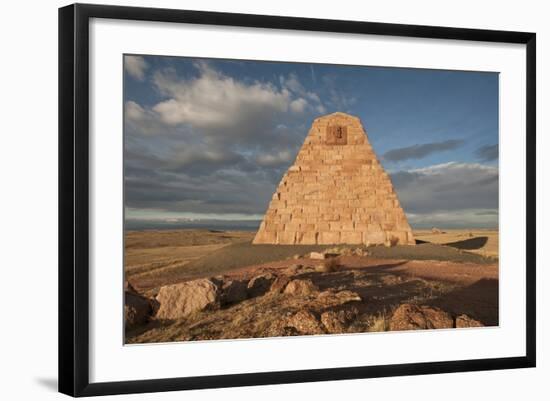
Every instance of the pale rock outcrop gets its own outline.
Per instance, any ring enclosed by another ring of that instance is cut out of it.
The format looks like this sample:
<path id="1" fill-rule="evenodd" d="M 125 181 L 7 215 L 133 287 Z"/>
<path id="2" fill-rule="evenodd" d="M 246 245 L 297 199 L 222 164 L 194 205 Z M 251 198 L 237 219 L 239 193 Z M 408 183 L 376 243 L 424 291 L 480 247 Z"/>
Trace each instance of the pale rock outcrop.
<path id="1" fill-rule="evenodd" d="M 295 328 L 300 334 L 312 335 L 313 334 L 321 334 L 325 333 L 319 321 L 315 315 L 311 312 L 306 310 L 302 310 L 288 318 L 286 324 L 291 327 Z"/>
<path id="2" fill-rule="evenodd" d="M 220 300 L 220 289 L 212 280 L 206 279 L 199 279 L 186 282 L 161 287 L 156 299 L 160 304 L 156 317 L 160 319 L 178 319 L 185 318 L 197 312 L 210 308 L 216 307 Z"/>
<path id="3" fill-rule="evenodd" d="M 328 333 L 344 333 L 346 329 L 347 323 L 346 317 L 344 311 L 340 311 L 343 313 L 334 312 L 336 311 L 328 311 L 321 314 L 321 321 Z"/>
<path id="4" fill-rule="evenodd" d="M 269 292 L 273 294 L 278 294 L 283 292 L 290 281 L 289 277 L 285 275 L 281 275 L 276 278 L 271 285 Z"/>
<path id="5" fill-rule="evenodd" d="M 465 314 L 460 314 L 462 315 L 457 316 L 455 320 L 455 324 L 456 328 L 460 328 L 479 327 L 484 327 L 484 325 L 480 322 L 472 318 Z"/>
<path id="6" fill-rule="evenodd" d="M 287 294 L 297 296 L 307 296 L 317 292 L 319 289 L 311 280 L 307 279 L 294 279 L 288 283 L 284 289 L 284 294 Z"/>
<path id="7" fill-rule="evenodd" d="M 390 331 L 401 330 L 435 329 L 448 328 L 453 328 L 454 324 L 452 316 L 448 313 L 438 308 L 427 306 L 420 306 L 412 304 L 401 304 L 394 312 L 390 320 L 389 325 Z"/>

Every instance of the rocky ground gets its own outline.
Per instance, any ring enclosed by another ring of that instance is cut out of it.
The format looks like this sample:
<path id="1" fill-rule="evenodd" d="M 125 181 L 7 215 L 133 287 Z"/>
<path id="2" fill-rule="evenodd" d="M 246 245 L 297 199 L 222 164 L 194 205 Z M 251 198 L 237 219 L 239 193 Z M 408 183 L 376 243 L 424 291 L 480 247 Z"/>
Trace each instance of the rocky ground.
<path id="1" fill-rule="evenodd" d="M 244 338 L 378 331 L 490 326 L 498 325 L 498 262 L 493 258 L 488 258 L 451 247 L 431 244 L 398 248 L 371 247 L 367 248 L 341 247 L 310 250 L 296 254 L 285 254 L 298 248 L 279 250 L 265 261 L 246 254 L 251 246 L 241 238 L 226 244 L 216 251 L 187 262 L 173 281 L 154 286 L 147 281 L 129 279 L 126 289 L 126 343 L 135 343 Z M 226 259 L 229 255 L 241 254 L 237 262 Z M 226 267 L 216 269 L 213 260 Z M 200 270 L 207 273 L 200 277 Z"/>

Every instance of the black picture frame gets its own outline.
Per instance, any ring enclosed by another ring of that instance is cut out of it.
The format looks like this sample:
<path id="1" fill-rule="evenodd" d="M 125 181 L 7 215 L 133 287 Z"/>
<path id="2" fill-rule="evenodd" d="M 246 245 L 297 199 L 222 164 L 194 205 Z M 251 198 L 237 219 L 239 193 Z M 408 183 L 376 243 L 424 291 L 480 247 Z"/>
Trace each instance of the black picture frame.
<path id="1" fill-rule="evenodd" d="M 536 33 L 395 24 L 194 11 L 81 4 L 74 4 L 59 9 L 59 279 L 59 391 L 72 396 L 84 396 L 244 386 L 412 375 L 534 367 L 536 363 L 536 319 L 535 310 L 536 252 L 535 147 L 536 109 Z M 222 375 L 95 383 L 89 382 L 89 182 L 89 99 L 89 23 L 91 18 L 150 21 L 258 28 L 346 33 L 524 44 L 526 48 L 526 140 L 527 161 L 526 260 L 526 356 L 515 357 L 388 365 Z"/>

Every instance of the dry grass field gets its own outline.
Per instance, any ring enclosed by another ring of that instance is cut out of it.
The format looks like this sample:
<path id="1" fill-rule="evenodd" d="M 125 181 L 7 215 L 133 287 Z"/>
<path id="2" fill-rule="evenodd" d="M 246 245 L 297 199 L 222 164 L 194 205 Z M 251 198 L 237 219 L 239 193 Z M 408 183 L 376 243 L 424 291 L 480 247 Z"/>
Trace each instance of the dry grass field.
<path id="1" fill-rule="evenodd" d="M 130 231 L 125 234 L 125 272 L 126 280 L 130 280 L 136 289 L 146 292 L 154 288 L 177 281 L 184 271 L 186 266 L 189 262 L 209 254 L 223 247 L 234 243 L 251 241 L 253 233 L 247 232 L 222 232 L 214 230 L 160 230 Z"/>

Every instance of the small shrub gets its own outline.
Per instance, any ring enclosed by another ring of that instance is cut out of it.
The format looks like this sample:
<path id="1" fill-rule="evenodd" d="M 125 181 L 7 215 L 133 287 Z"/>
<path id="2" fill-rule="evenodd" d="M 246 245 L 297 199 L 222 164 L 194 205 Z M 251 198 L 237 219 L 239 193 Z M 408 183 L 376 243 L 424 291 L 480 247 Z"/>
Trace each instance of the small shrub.
<path id="1" fill-rule="evenodd" d="M 338 258 L 334 257 L 333 258 L 329 258 L 324 260 L 324 261 L 319 264 L 315 266 L 315 271 L 318 272 L 323 273 L 327 273 L 336 271 L 339 265 L 339 261 Z"/>
<path id="2" fill-rule="evenodd" d="M 368 331 L 371 332 L 377 332 L 388 331 L 389 327 L 389 322 L 387 318 L 386 317 L 385 313 L 383 313 L 373 316 L 372 315 L 371 321 L 369 325 Z"/>

